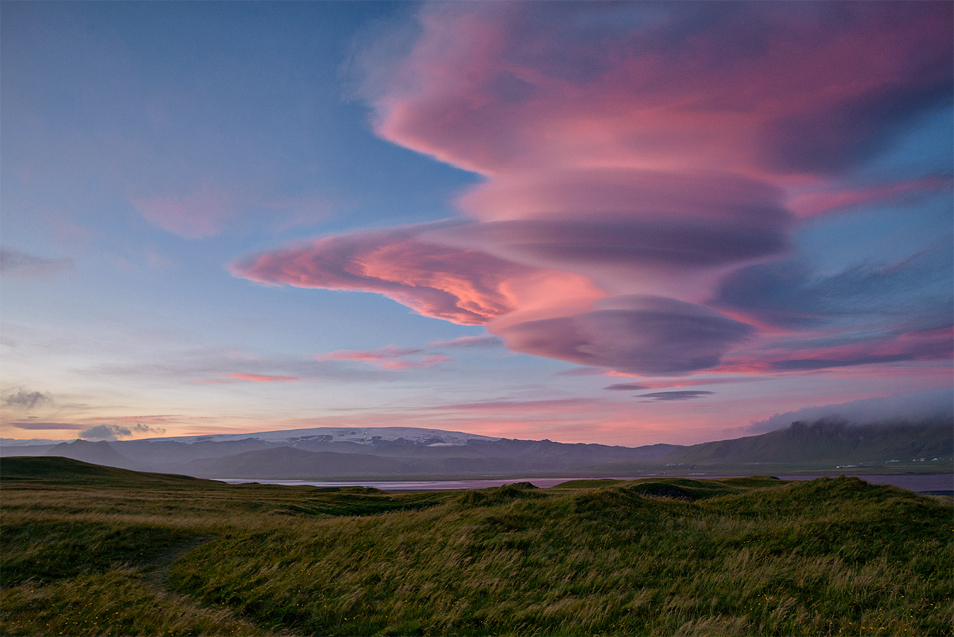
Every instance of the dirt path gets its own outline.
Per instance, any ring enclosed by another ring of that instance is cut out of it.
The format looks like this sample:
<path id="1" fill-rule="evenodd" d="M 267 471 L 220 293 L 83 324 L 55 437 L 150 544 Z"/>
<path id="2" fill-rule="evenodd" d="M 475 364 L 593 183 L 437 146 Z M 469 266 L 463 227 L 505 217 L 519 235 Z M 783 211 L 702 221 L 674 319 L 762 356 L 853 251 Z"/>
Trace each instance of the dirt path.
<path id="1" fill-rule="evenodd" d="M 140 570 L 142 580 L 158 598 L 175 600 L 178 604 L 189 608 L 197 613 L 214 617 L 219 621 L 226 621 L 242 625 L 249 634 L 258 634 L 264 637 L 299 637 L 296 633 L 286 630 L 276 632 L 265 630 L 236 614 L 226 607 L 212 607 L 206 606 L 189 596 L 173 592 L 166 587 L 166 581 L 173 565 L 181 558 L 191 551 L 215 539 L 214 537 L 198 537 L 169 548 L 156 557 L 151 563 Z"/>
<path id="2" fill-rule="evenodd" d="M 169 548 L 157 556 L 142 572 L 143 580 L 153 587 L 166 591 L 165 583 L 172 566 L 179 559 L 191 551 L 211 541 L 213 537 L 198 537 Z"/>

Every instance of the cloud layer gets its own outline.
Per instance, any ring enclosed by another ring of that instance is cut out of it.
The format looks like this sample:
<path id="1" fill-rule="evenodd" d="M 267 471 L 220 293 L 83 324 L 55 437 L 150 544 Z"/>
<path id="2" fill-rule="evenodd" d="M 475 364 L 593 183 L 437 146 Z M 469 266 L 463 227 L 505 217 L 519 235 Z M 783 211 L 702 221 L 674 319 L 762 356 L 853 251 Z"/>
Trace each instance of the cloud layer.
<path id="1" fill-rule="evenodd" d="M 754 333 L 752 328 L 701 306 L 658 297 L 644 296 L 609 297 L 596 303 L 593 311 L 572 316 L 524 322 L 504 326 L 497 330 L 508 348 L 521 352 L 587 365 L 607 367 L 620 372 L 653 375 L 677 374 L 718 366 L 723 352 Z"/>
<path id="2" fill-rule="evenodd" d="M 48 395 L 38 391 L 27 391 L 19 389 L 15 392 L 3 397 L 0 401 L 4 406 L 15 409 L 29 410 L 44 405 L 53 403 L 53 399 Z"/>
<path id="3" fill-rule="evenodd" d="M 879 151 L 912 118 L 951 98 L 951 7 L 937 4 L 682 4 L 642 3 L 617 6 L 569 4 L 543 10 L 533 5 L 430 5 L 421 12 L 423 34 L 408 57 L 393 62 L 384 84 L 367 88 L 377 109 L 377 130 L 383 137 L 467 169 L 491 175 L 559 164 L 737 170 L 762 173 L 825 173 L 841 171 Z"/>
<path id="4" fill-rule="evenodd" d="M 330 289 L 378 292 L 408 306 L 425 315 L 465 325 L 482 324 L 495 317 L 513 310 L 514 306 L 505 287 L 506 282 L 528 276 L 533 270 L 477 251 L 455 249 L 424 241 L 417 238 L 426 228 L 407 228 L 322 238 L 313 242 L 267 253 L 247 259 L 232 266 L 233 273 L 261 283 Z"/>
<path id="5" fill-rule="evenodd" d="M 846 420 L 855 424 L 891 424 L 916 423 L 925 421 L 950 422 L 954 417 L 954 394 L 950 388 L 858 400 L 840 404 L 811 407 L 775 415 L 763 421 L 752 424 L 751 431 L 760 433 L 788 427 L 794 421 L 807 421 L 812 422 L 820 419 L 833 417 Z"/>
<path id="6" fill-rule="evenodd" d="M 404 57 L 365 50 L 363 64 L 377 71 L 364 80 L 363 93 L 374 108 L 374 128 L 380 137 L 485 177 L 455 202 L 463 217 L 439 223 L 326 237 L 246 258 L 232 266 L 233 274 L 266 284 L 382 293 L 424 315 L 466 325 L 483 325 L 512 351 L 647 376 L 678 375 L 706 369 L 783 372 L 950 357 L 943 330 L 951 325 L 949 255 L 934 251 L 904 261 L 818 274 L 799 255 L 792 237 L 800 219 L 883 201 L 899 207 L 919 192 L 939 193 L 949 176 L 930 174 L 859 186 L 846 178 L 880 155 L 925 115 L 952 106 L 952 6 L 942 3 L 448 3 L 423 6 L 419 15 L 421 34 Z"/>
<path id="7" fill-rule="evenodd" d="M 123 438 L 128 438 L 134 435 L 140 435 L 148 433 L 153 433 L 160 434 L 165 433 L 165 429 L 137 423 L 130 427 L 112 424 L 104 424 L 91 427 L 81 432 L 77 438 L 88 440 L 104 440 L 108 441 Z"/>

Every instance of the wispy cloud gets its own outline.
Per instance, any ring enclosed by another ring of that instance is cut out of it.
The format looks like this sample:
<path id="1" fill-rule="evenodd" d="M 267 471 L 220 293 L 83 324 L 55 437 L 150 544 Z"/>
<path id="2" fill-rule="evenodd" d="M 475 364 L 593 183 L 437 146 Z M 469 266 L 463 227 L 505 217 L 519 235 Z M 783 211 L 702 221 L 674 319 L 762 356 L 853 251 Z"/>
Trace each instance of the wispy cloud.
<path id="1" fill-rule="evenodd" d="M 715 393 L 711 391 L 693 390 L 657 392 L 646 394 L 642 394 L 638 396 L 639 398 L 650 399 L 654 401 L 681 401 L 702 398 Z"/>
<path id="2" fill-rule="evenodd" d="M 27 278 L 38 278 L 57 273 L 71 270 L 73 266 L 73 259 L 66 258 L 52 259 L 40 257 L 20 251 L 3 248 L 0 252 L 0 275 Z"/>
<path id="3" fill-rule="evenodd" d="M 231 376 L 237 374 L 254 377 L 310 380 L 319 379 L 330 381 L 365 381 L 382 376 L 379 371 L 350 368 L 336 361 L 306 357 L 265 356 L 255 352 L 238 350 L 225 347 L 183 347 L 183 343 L 173 342 L 149 360 L 119 363 L 109 362 L 89 368 L 93 373 L 126 378 L 149 379 L 175 383 L 184 382 L 207 384 L 223 384 L 249 382 L 249 378 Z"/>
<path id="4" fill-rule="evenodd" d="M 403 370 L 408 369 L 429 367 L 453 360 L 448 356 L 440 354 L 428 354 L 417 360 L 390 360 L 381 362 L 381 367 L 385 369 L 394 370 Z"/>
<path id="5" fill-rule="evenodd" d="M 453 349 L 488 349 L 502 346 L 501 338 L 492 336 L 460 337 L 449 341 L 432 342 L 425 347 L 407 347 L 389 346 L 373 350 L 339 350 L 315 356 L 319 360 L 329 360 L 358 361 L 374 364 L 383 369 L 395 371 L 429 367 L 453 360 L 450 356 L 443 354 L 440 350 Z"/>
<path id="6" fill-rule="evenodd" d="M 339 350 L 318 356 L 318 360 L 355 360 L 365 362 L 374 362 L 392 360 L 421 353 L 423 350 L 420 348 L 404 348 L 393 346 L 387 346 L 387 347 L 375 350 Z"/>
<path id="7" fill-rule="evenodd" d="M 562 371 L 556 373 L 555 376 L 601 376 L 614 373 L 604 369 L 581 367 Z M 617 374 L 621 376 L 629 376 L 629 374 Z"/>
<path id="8" fill-rule="evenodd" d="M 131 426 L 127 426 L 111 424 L 104 424 L 91 427 L 81 432 L 77 438 L 88 440 L 114 440 L 150 433 L 160 434 L 165 433 L 165 429 L 137 423 Z"/>
<path id="9" fill-rule="evenodd" d="M 428 408 L 429 410 L 452 411 L 468 411 L 508 413 L 513 412 L 527 413 L 528 412 L 535 413 L 561 411 L 570 408 L 589 407 L 600 402 L 596 399 L 582 398 L 564 398 L 562 399 L 536 400 L 491 400 L 478 402 L 443 405 L 439 405 Z"/>
<path id="10" fill-rule="evenodd" d="M 469 336 L 462 337 L 448 341 L 442 341 L 430 343 L 428 347 L 432 349 L 438 349 L 451 348 L 455 349 L 460 348 L 466 349 L 477 348 L 481 349 L 502 347 L 503 343 L 499 337 L 491 336 Z"/>
<path id="11" fill-rule="evenodd" d="M 905 180 L 884 184 L 876 184 L 831 191 L 809 192 L 795 196 L 788 202 L 792 211 L 801 216 L 810 216 L 818 214 L 828 214 L 847 211 L 870 205 L 905 203 L 922 199 L 928 195 L 951 191 L 952 177 L 938 175 Z"/>
<path id="12" fill-rule="evenodd" d="M 340 350 L 316 356 L 320 360 L 351 360 L 375 364 L 384 369 L 395 371 L 400 371 L 409 369 L 430 367 L 452 360 L 449 356 L 438 353 L 427 353 L 427 349 L 421 348 L 388 346 L 377 350 Z"/>
<path id="13" fill-rule="evenodd" d="M 28 410 L 33 409 L 39 406 L 48 405 L 53 403 L 52 397 L 39 391 L 27 391 L 19 388 L 15 393 L 9 394 L 0 399 L 3 405 L 10 408 Z"/>
<path id="14" fill-rule="evenodd" d="M 822 274 L 814 271 L 808 263 L 802 260 L 789 259 L 742 268 L 723 279 L 713 303 L 735 313 L 750 316 L 761 322 L 784 328 L 830 326 L 850 320 L 883 318 L 896 325 L 914 321 L 935 327 L 950 326 L 952 318 L 950 309 L 954 303 L 954 294 L 948 276 L 954 264 L 954 256 L 948 245 L 922 251 L 899 262 L 858 265 L 838 272 Z"/>
<path id="15" fill-rule="evenodd" d="M 38 422 L 31 421 L 27 422 L 14 422 L 9 425 L 20 429 L 29 430 L 84 430 L 88 429 L 88 425 L 69 423 L 47 422 Z"/>
<path id="16" fill-rule="evenodd" d="M 131 201 L 136 210 L 151 224 L 162 229 L 185 238 L 192 239 L 206 238 L 219 234 L 238 212 L 234 195 L 221 187 L 208 183 L 202 183 L 186 195 L 132 196 Z"/>

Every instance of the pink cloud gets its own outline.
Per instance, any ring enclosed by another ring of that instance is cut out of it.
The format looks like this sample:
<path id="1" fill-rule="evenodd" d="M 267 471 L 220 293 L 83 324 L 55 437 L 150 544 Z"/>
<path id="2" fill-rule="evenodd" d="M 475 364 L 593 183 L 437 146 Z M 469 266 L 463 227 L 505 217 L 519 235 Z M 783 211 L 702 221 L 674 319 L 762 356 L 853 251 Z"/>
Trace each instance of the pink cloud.
<path id="1" fill-rule="evenodd" d="M 452 360 L 451 357 L 442 354 L 428 353 L 423 348 L 404 348 L 393 346 L 388 346 L 377 350 L 339 350 L 326 354 L 315 356 L 319 360 L 351 360 L 375 364 L 384 369 L 395 371 L 429 367 Z M 410 356 L 419 357 L 411 360 L 403 360 Z"/>
<path id="2" fill-rule="evenodd" d="M 229 378 L 245 381 L 259 383 L 282 382 L 291 382 L 301 380 L 297 377 L 291 376 L 262 375 L 260 374 L 232 373 L 225 375 Z"/>
<path id="3" fill-rule="evenodd" d="M 286 230 L 295 227 L 314 225 L 330 218 L 335 208 L 340 206 L 329 197 L 322 195 L 309 195 L 311 196 L 283 197 L 262 203 L 261 206 L 281 221 L 278 226 L 278 230 Z"/>
<path id="4" fill-rule="evenodd" d="M 871 355 L 796 359 L 791 351 L 810 348 L 811 334 L 790 339 L 788 358 L 751 347 L 796 330 L 804 304 L 792 308 L 769 294 L 759 294 L 765 310 L 745 294 L 752 282 L 780 280 L 791 273 L 766 265 L 793 251 L 788 235 L 797 221 L 785 202 L 802 215 L 906 195 L 932 183 L 877 186 L 853 193 L 833 184 L 839 175 L 878 155 L 914 119 L 947 102 L 951 91 L 952 7 L 941 3 L 721 3 L 616 4 L 446 3 L 424 5 L 419 14 L 421 33 L 407 56 L 370 58 L 374 72 L 363 87 L 375 110 L 374 128 L 382 138 L 487 177 L 456 202 L 469 220 L 328 237 L 258 255 L 231 266 L 233 274 L 266 284 L 377 292 L 428 316 L 466 325 L 483 325 L 512 351 L 613 370 L 617 374 L 680 375 L 708 369 L 749 373 L 808 365 L 868 364 L 908 354 L 882 353 L 870 337 Z M 809 279 L 795 284 L 817 315 L 858 313 L 857 299 L 835 294 L 824 308 Z M 351 352 L 355 360 L 404 364 L 400 357 Z M 871 275 L 872 285 L 888 277 Z"/>
<path id="5" fill-rule="evenodd" d="M 466 325 L 477 325 L 514 308 L 503 286 L 508 280 L 528 275 L 532 270 L 474 250 L 460 250 L 418 240 L 422 227 L 385 231 L 375 231 L 328 237 L 290 248 L 265 253 L 233 265 L 232 273 L 262 283 L 318 288 L 378 292 L 412 308 L 424 315 Z"/>
<path id="6" fill-rule="evenodd" d="M 254 256 L 231 266 L 232 274 L 265 284 L 290 285 L 297 287 L 377 292 L 412 308 L 420 314 L 464 325 L 479 325 L 515 310 L 519 306 L 536 308 L 547 303 L 548 290 L 576 287 L 576 293 L 596 298 L 601 294 L 582 277 L 534 268 L 504 260 L 474 249 L 457 248 L 419 239 L 432 226 L 420 226 L 401 229 L 375 231 L 327 237 L 311 242 Z"/>
<path id="7" fill-rule="evenodd" d="M 949 192 L 951 188 L 951 177 L 932 176 L 886 184 L 879 184 L 862 188 L 834 191 L 811 192 L 798 195 L 791 199 L 789 206 L 797 215 L 802 216 L 840 212 L 868 205 L 889 204 L 919 199 L 927 195 L 939 192 Z"/>
<path id="8" fill-rule="evenodd" d="M 445 362 L 452 360 L 452 358 L 448 356 L 440 354 L 429 354 L 418 360 L 391 360 L 382 362 L 381 367 L 385 369 L 400 371 L 406 369 L 430 367 Z"/>
<path id="9" fill-rule="evenodd" d="M 723 352 L 749 335 L 750 328 L 705 307 L 649 296 L 599 300 L 606 295 L 578 275 L 521 266 L 477 251 L 445 247 L 413 239 L 414 229 L 399 231 L 381 231 L 325 238 L 306 245 L 257 256 L 233 267 L 234 273 L 264 283 L 285 283 L 298 286 L 380 291 L 426 315 L 466 324 L 487 323 L 490 332 L 502 338 L 509 350 L 631 372 L 682 373 L 717 365 Z M 401 357 L 401 350 L 381 350 L 369 352 L 348 351 L 329 354 L 331 358 L 373 361 Z M 404 363 L 391 365 L 391 369 L 410 367 Z"/>
<path id="10" fill-rule="evenodd" d="M 705 16 L 695 5 L 595 7 L 571 4 L 542 13 L 536 5 L 486 4 L 442 4 L 425 6 L 421 13 L 422 34 L 409 56 L 390 63 L 389 72 L 372 77 L 377 131 L 383 137 L 455 165 L 487 175 L 542 165 L 621 166 L 656 169 L 733 169 L 762 174 L 765 160 L 784 173 L 836 170 L 874 150 L 894 124 L 941 95 L 951 79 L 945 62 L 951 49 L 950 7 L 935 5 L 725 5 Z M 846 115 L 855 118 L 852 126 L 837 126 Z M 820 125 L 824 134 L 802 134 Z"/>
<path id="11" fill-rule="evenodd" d="M 467 337 L 462 337 L 448 341 L 443 341 L 430 343 L 428 347 L 433 348 L 463 348 L 467 349 L 480 348 L 490 348 L 499 347 L 502 343 L 498 337 L 490 336 L 469 336 Z"/>
<path id="12" fill-rule="evenodd" d="M 143 255 L 146 262 L 151 268 L 158 270 L 167 270 L 175 268 L 178 264 L 173 260 L 166 257 L 160 254 L 151 248 L 147 248 L 144 252 Z"/>
<path id="13" fill-rule="evenodd" d="M 536 268 L 567 271 L 587 277 L 598 287 L 613 293 L 670 295 L 677 290 L 681 300 L 699 302 L 728 269 L 747 263 L 756 263 L 789 252 L 788 233 L 794 217 L 782 206 L 783 190 L 759 180 L 723 172 L 668 172 L 621 167 L 567 169 L 563 167 L 529 173 L 510 171 L 472 189 L 458 201 L 462 209 L 481 223 L 436 228 L 423 235 L 427 239 L 464 249 L 476 249 L 503 259 Z"/>
<path id="14" fill-rule="evenodd" d="M 326 354 L 317 356 L 317 360 L 355 360 L 365 362 L 376 362 L 384 360 L 391 360 L 423 352 L 420 348 L 401 348 L 394 346 L 389 346 L 376 350 L 363 351 L 361 350 L 339 350 Z"/>
<path id="15" fill-rule="evenodd" d="M 151 224 L 162 229 L 185 238 L 192 239 L 211 237 L 220 233 L 237 212 L 233 195 L 221 188 L 209 183 L 203 183 L 190 193 L 184 196 L 174 196 L 130 197 L 131 202 L 137 211 Z"/>

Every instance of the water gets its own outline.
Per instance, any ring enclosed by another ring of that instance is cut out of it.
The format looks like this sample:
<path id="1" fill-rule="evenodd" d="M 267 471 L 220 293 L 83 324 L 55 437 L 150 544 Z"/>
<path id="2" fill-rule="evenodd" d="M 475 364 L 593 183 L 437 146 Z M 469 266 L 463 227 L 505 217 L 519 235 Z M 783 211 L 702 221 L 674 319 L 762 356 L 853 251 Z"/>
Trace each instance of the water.
<path id="1" fill-rule="evenodd" d="M 358 486 L 374 488 L 387 491 L 418 491 L 441 490 L 476 489 L 496 487 L 517 482 L 530 482 L 538 487 L 545 488 L 572 480 L 578 480 L 582 478 L 510 478 L 506 479 L 488 479 L 437 481 L 326 481 L 300 480 L 254 480 L 260 484 L 295 486 L 338 487 L 351 486 Z M 220 481 L 232 484 L 250 483 L 250 480 L 240 479 L 220 479 Z"/>
<path id="2" fill-rule="evenodd" d="M 517 482 L 529 482 L 542 489 L 572 480 L 590 480 L 594 478 L 518 478 L 436 481 L 360 481 L 268 480 L 255 480 L 258 484 L 297 486 L 335 487 L 354 486 L 368 487 L 388 491 L 414 491 L 476 489 L 500 486 Z M 856 476 L 872 484 L 886 484 L 917 492 L 954 492 L 954 474 L 875 474 Z M 800 475 L 798 476 L 776 476 L 783 480 L 812 480 L 822 476 L 815 475 L 811 476 Z M 731 476 L 702 476 L 698 475 L 680 476 L 665 475 L 659 477 L 687 477 L 693 479 L 722 478 Z M 245 479 L 220 479 L 229 484 L 239 484 L 253 482 Z M 657 477 L 648 474 L 635 477 L 623 477 L 614 479 L 631 480 Z M 841 474 L 833 473 L 830 476 L 836 476 Z"/>

